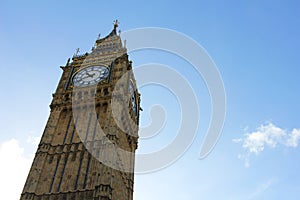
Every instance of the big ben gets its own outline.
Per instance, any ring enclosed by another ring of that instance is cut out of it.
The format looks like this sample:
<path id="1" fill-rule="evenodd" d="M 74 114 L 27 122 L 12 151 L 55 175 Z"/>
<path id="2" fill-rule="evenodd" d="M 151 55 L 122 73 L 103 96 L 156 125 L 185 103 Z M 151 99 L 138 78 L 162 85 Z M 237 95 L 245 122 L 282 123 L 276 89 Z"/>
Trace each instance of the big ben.
<path id="1" fill-rule="evenodd" d="M 51 111 L 21 195 L 21 200 L 119 200 L 133 200 L 133 194 L 135 150 L 137 149 L 140 96 L 136 88 L 136 83 L 132 69 L 132 63 L 128 58 L 127 51 L 117 30 L 119 22 L 116 20 L 112 31 L 105 37 L 98 37 L 91 51 L 83 54 L 76 53 L 62 68 L 62 75 L 55 92 L 50 107 Z"/>

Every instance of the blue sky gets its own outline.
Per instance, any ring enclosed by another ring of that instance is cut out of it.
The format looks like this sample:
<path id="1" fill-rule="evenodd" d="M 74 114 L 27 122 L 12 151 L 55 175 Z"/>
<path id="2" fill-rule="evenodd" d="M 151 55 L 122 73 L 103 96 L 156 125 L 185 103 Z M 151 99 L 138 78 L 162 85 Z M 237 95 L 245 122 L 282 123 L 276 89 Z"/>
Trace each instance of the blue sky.
<path id="1" fill-rule="evenodd" d="M 198 159 L 201 144 L 210 119 L 210 97 L 202 79 L 194 74 L 187 63 L 168 53 L 148 51 L 134 52 L 130 55 L 136 66 L 151 62 L 166 64 L 178 71 L 192 84 L 197 93 L 201 115 L 198 134 L 192 146 L 177 162 L 162 170 L 152 173 L 136 175 L 134 199 L 194 199 L 215 200 L 224 199 L 237 200 L 252 199 L 263 200 L 299 199 L 300 182 L 299 171 L 300 167 L 298 139 L 300 126 L 300 97 L 299 90 L 300 62 L 299 58 L 300 48 L 300 16 L 299 11 L 300 3 L 296 1 L 215 1 L 186 1 L 181 3 L 173 1 L 78 1 L 15 1 L 1 0 L 0 5 L 0 65 L 2 97 L 0 101 L 1 116 L 0 157 L 5 164 L 1 167 L 0 199 L 11 199 L 6 196 L 9 191 L 19 194 L 25 180 L 36 145 L 36 137 L 40 138 L 49 114 L 49 105 L 61 74 L 59 66 L 65 64 L 78 47 L 84 52 L 90 50 L 99 32 L 103 36 L 109 33 L 114 19 L 119 19 L 121 31 L 144 27 L 161 27 L 175 30 L 189 36 L 205 48 L 218 67 L 224 82 L 227 98 L 227 115 L 222 135 L 215 148 L 209 156 L 203 160 Z M 156 86 L 141 88 L 143 112 L 141 124 L 145 125 L 149 120 L 148 112 L 152 104 L 164 104 L 168 114 L 165 128 L 157 138 L 140 141 L 138 152 L 148 152 L 164 146 L 170 142 L 172 126 L 178 122 L 176 102 L 170 93 Z M 164 98 L 158 98 L 158 92 L 165 94 Z M 13 176 L 13 180 L 7 178 Z"/>

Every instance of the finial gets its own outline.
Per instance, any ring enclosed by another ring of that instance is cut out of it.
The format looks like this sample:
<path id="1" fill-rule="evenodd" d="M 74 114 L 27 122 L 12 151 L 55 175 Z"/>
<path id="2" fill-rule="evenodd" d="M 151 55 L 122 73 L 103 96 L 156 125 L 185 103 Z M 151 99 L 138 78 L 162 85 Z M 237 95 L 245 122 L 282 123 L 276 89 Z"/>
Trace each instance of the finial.
<path id="1" fill-rule="evenodd" d="M 119 23 L 120 22 L 116 19 L 114 22 L 114 29 L 116 29 L 118 27 Z"/>
<path id="2" fill-rule="evenodd" d="M 126 48 L 126 46 L 127 40 L 125 38 L 124 43 L 124 48 Z"/>
<path id="3" fill-rule="evenodd" d="M 121 35 L 121 31 L 120 28 L 118 32 L 119 34 L 120 35 Z"/>
<path id="4" fill-rule="evenodd" d="M 74 56 L 77 56 L 79 54 L 80 48 L 77 48 L 74 54 Z"/>
<path id="5" fill-rule="evenodd" d="M 67 66 L 69 66 L 70 60 L 70 58 L 68 58 L 66 65 Z"/>
<path id="6" fill-rule="evenodd" d="M 101 35 L 101 33 L 99 33 L 97 39 L 98 41 L 100 39 Z"/>

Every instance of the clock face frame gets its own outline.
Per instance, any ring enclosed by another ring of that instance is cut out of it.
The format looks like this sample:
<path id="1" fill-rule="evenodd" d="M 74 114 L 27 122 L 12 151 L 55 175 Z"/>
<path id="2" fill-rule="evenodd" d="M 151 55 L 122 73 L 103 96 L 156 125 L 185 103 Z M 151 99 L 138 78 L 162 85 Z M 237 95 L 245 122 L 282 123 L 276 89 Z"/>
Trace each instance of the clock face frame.
<path id="1" fill-rule="evenodd" d="M 94 85 L 104 80 L 108 77 L 109 73 L 109 69 L 107 67 L 103 66 L 90 66 L 85 68 L 84 68 L 75 73 L 72 79 L 73 80 L 73 84 L 78 87 L 84 87 Z"/>
<path id="2" fill-rule="evenodd" d="M 136 116 L 138 115 L 137 106 L 137 104 L 135 92 L 135 88 L 131 80 L 130 79 L 129 85 L 129 89 L 130 97 L 131 105 L 135 115 Z"/>

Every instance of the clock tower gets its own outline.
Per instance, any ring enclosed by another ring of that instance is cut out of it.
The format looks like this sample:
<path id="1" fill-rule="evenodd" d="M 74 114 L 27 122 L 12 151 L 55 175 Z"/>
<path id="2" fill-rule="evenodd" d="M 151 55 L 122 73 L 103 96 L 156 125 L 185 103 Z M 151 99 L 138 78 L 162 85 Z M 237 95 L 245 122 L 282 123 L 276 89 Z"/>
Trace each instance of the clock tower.
<path id="1" fill-rule="evenodd" d="M 140 96 L 137 90 L 134 75 L 132 71 L 132 62 L 128 60 L 127 51 L 121 40 L 120 36 L 117 32 L 118 23 L 116 20 L 113 29 L 106 37 L 97 39 L 91 52 L 80 55 L 76 52 L 71 60 L 69 59 L 65 66 L 61 66 L 63 72 L 50 106 L 51 111 L 21 195 L 21 200 L 133 200 L 133 194 L 135 149 L 137 149 Z"/>

